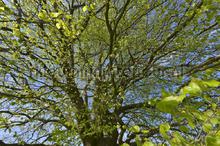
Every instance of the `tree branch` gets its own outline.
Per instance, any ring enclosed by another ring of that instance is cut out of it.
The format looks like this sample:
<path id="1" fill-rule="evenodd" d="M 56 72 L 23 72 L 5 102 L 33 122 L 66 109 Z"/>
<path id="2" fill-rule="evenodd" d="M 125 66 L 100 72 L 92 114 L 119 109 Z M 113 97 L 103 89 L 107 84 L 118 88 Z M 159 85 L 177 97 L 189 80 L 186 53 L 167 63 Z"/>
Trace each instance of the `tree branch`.
<path id="1" fill-rule="evenodd" d="M 0 146 L 59 146 L 57 145 L 52 145 L 38 144 L 20 144 L 16 143 L 10 144 L 4 143 L 1 139 L 0 142 Z"/>
<path id="2" fill-rule="evenodd" d="M 129 110 L 143 108 L 150 108 L 154 109 L 156 107 L 154 105 L 150 105 L 147 100 L 146 102 L 138 103 L 131 104 L 120 107 L 116 112 L 120 114 L 121 113 L 127 112 Z"/>

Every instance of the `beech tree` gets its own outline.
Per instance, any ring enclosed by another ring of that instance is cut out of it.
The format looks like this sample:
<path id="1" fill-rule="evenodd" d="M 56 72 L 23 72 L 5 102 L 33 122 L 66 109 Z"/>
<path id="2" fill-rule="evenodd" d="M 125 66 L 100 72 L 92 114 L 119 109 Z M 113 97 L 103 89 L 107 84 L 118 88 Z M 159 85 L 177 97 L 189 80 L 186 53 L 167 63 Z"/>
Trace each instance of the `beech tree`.
<path id="1" fill-rule="evenodd" d="M 214 146 L 220 145 L 220 103 L 219 98 L 220 76 L 220 44 L 219 40 L 220 32 L 219 25 L 220 21 L 219 0 L 109 0 L 0 0 L 0 7 L 0 141 L 0 146 L 44 146 L 48 145 L 67 146 L 79 145 L 90 146 L 124 146 L 135 145 L 139 146 L 168 145 L 201 145 Z"/>

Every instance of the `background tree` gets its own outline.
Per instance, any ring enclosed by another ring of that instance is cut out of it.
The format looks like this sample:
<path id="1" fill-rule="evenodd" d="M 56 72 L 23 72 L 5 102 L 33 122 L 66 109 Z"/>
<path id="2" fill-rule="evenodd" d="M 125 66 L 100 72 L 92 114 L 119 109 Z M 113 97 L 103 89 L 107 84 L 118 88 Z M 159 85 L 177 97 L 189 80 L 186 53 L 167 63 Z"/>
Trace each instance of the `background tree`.
<path id="1" fill-rule="evenodd" d="M 219 119 L 220 112 L 219 107 L 219 67 L 220 63 L 219 48 L 219 0 L 140 0 L 134 1 L 126 0 L 12 0 L 0 0 L 0 99 L 1 103 L 0 134 L 4 138 L 0 145 L 20 145 L 24 144 L 28 146 L 61 145 L 74 145 L 83 144 L 87 146 L 146 145 L 191 145 L 206 144 L 211 146 L 220 144 Z"/>

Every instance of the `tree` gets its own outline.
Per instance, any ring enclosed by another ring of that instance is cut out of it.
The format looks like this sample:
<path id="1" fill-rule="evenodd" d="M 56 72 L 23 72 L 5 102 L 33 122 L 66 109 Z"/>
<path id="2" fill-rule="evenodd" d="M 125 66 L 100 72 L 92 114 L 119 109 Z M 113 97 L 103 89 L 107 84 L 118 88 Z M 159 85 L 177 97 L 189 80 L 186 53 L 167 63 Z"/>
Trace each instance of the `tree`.
<path id="1" fill-rule="evenodd" d="M 104 146 L 131 145 L 192 145 L 205 144 L 211 146 L 219 144 L 220 131 L 219 133 L 220 112 L 219 93 L 218 89 L 220 85 L 219 72 L 220 67 L 219 30 L 219 0 L 139 0 L 135 1 L 127 0 L 35 0 L 0 0 L 0 7 L 0 90 L 1 112 L 0 121 L 1 134 L 5 135 L 1 145 L 5 146 L 10 145 L 16 146 L 23 145 L 27 146 L 64 145 Z"/>

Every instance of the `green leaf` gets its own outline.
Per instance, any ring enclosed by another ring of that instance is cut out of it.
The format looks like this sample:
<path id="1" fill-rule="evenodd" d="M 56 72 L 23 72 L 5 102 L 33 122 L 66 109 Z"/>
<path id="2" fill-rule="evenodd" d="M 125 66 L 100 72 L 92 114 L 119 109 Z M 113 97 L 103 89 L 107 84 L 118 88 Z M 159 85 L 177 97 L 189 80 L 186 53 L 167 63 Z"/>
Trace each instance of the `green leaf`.
<path id="1" fill-rule="evenodd" d="M 205 121 L 207 119 L 207 115 L 206 117 L 203 113 L 196 111 L 192 112 L 192 114 L 198 119 L 202 121 Z"/>
<path id="2" fill-rule="evenodd" d="M 132 132 L 136 133 L 140 132 L 140 127 L 136 125 L 130 128 L 131 133 Z"/>
<path id="3" fill-rule="evenodd" d="M 162 99 L 162 100 L 157 103 L 156 107 L 160 110 L 164 112 L 173 113 L 176 108 L 178 105 L 178 104 L 182 102 L 182 100 L 186 97 L 182 96 L 169 96 Z"/>
<path id="4" fill-rule="evenodd" d="M 150 7 L 150 5 L 148 4 L 146 4 L 144 5 L 145 9 L 149 9 Z"/>
<path id="5" fill-rule="evenodd" d="M 151 142 L 144 142 L 142 146 L 153 146 L 155 145 Z"/>
<path id="6" fill-rule="evenodd" d="M 219 146 L 220 144 L 220 136 L 207 136 L 206 139 L 206 146 Z"/>
<path id="7" fill-rule="evenodd" d="M 204 131 L 208 133 L 212 128 L 212 124 L 208 123 L 204 123 L 202 127 Z"/>
<path id="8" fill-rule="evenodd" d="M 210 87 L 216 87 L 220 86 L 220 82 L 215 80 L 211 80 L 207 81 L 203 81 L 204 84 Z"/>
<path id="9" fill-rule="evenodd" d="M 188 124 L 191 128 L 195 128 L 195 125 L 193 121 L 188 119 L 186 120 L 188 120 Z"/>
<path id="10" fill-rule="evenodd" d="M 72 126 L 72 123 L 67 121 L 68 122 L 63 123 L 68 126 Z"/>
<path id="11" fill-rule="evenodd" d="M 4 11 L 6 9 L 4 7 L 0 7 L 0 12 Z"/>
<path id="12" fill-rule="evenodd" d="M 131 146 L 129 144 L 125 143 L 124 143 L 120 146 Z"/>
<path id="13" fill-rule="evenodd" d="M 170 125 L 167 123 L 163 123 L 165 124 L 161 124 L 160 127 L 160 133 L 162 131 L 166 132 L 170 129 Z"/>
<path id="14" fill-rule="evenodd" d="M 170 125 L 167 123 L 163 123 L 165 124 L 161 124 L 159 128 L 160 133 L 163 137 L 168 139 L 169 138 L 167 134 L 167 130 L 168 132 L 170 128 Z"/>
<path id="15" fill-rule="evenodd" d="M 47 14 L 48 13 L 44 10 L 42 10 L 38 15 L 39 18 L 43 20 L 47 20 L 48 19 Z"/>
<path id="16" fill-rule="evenodd" d="M 170 145 L 178 145 L 183 146 L 188 145 L 186 140 L 184 139 L 180 133 L 175 131 L 175 132 L 172 133 L 172 138 L 171 142 L 172 144 Z"/>
<path id="17" fill-rule="evenodd" d="M 216 15 L 216 20 L 219 25 L 220 23 L 220 15 L 218 15 L 217 17 Z"/>
<path id="18" fill-rule="evenodd" d="M 18 28 L 14 28 L 13 31 L 13 35 L 19 37 L 21 36 L 21 33 L 19 29 Z"/>
<path id="19" fill-rule="evenodd" d="M 148 101 L 148 104 L 153 106 L 156 105 L 157 101 L 158 103 L 157 99 L 152 99 Z"/>
<path id="20" fill-rule="evenodd" d="M 201 87 L 199 85 L 199 81 L 195 79 L 194 79 L 188 84 L 190 85 L 186 86 L 182 89 L 181 88 L 180 94 L 185 96 L 187 94 L 193 95 L 197 95 L 201 93 L 202 91 Z"/>
<path id="21" fill-rule="evenodd" d="M 210 122 L 214 125 L 218 124 L 219 120 L 216 118 L 212 118 L 211 117 Z"/>
<path id="22" fill-rule="evenodd" d="M 142 144 L 141 139 L 139 135 L 136 135 L 135 140 L 135 141 L 137 145 L 138 146 L 142 146 Z"/>
<path id="23" fill-rule="evenodd" d="M 217 104 L 213 103 L 212 102 L 211 106 L 213 110 L 215 110 L 217 106 Z"/>
<path id="24" fill-rule="evenodd" d="M 16 102 L 12 102 L 10 103 L 12 106 L 16 104 Z"/>
<path id="25" fill-rule="evenodd" d="M 57 12 L 53 12 L 49 14 L 51 15 L 50 16 L 53 18 L 56 18 L 61 14 Z"/>
<path id="26" fill-rule="evenodd" d="M 57 22 L 56 25 L 56 26 L 59 30 L 62 26 L 62 23 L 61 22 Z"/>
<path id="27" fill-rule="evenodd" d="M 205 115 L 210 117 L 214 114 L 212 110 L 206 110 L 208 111 L 204 112 L 204 116 Z"/>
<path id="28" fill-rule="evenodd" d="M 186 126 L 180 126 L 180 130 L 187 133 L 189 130 Z"/>
<path id="29" fill-rule="evenodd" d="M 88 6 L 84 6 L 82 10 L 84 11 L 82 12 L 86 12 L 88 10 Z"/>
<path id="30" fill-rule="evenodd" d="M 162 97 L 165 97 L 170 96 L 170 93 L 168 92 L 164 89 L 162 89 L 161 94 L 162 92 Z"/>
<path id="31" fill-rule="evenodd" d="M 149 130 L 142 130 L 142 133 L 145 134 L 149 133 Z"/>

